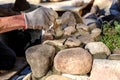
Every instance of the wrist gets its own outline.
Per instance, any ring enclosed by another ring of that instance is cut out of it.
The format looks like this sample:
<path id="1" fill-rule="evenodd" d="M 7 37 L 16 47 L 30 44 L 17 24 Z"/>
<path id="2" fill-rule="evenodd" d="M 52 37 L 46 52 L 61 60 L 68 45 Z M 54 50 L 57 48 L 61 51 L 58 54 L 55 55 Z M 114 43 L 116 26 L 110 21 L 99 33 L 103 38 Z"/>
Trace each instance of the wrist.
<path id="1" fill-rule="evenodd" d="M 26 20 L 25 15 L 23 12 L 21 15 L 23 17 L 20 17 L 24 20 L 24 24 L 23 29 L 26 30 L 27 28 Z"/>

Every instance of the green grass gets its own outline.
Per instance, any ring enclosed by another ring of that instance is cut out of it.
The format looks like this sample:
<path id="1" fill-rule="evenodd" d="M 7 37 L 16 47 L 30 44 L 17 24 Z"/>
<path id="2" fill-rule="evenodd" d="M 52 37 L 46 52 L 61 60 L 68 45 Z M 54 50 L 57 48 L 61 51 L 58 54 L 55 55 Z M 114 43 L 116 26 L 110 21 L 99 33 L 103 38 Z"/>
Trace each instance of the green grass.
<path id="1" fill-rule="evenodd" d="M 105 46 L 109 46 L 107 47 L 112 51 L 117 48 L 120 48 L 120 25 L 116 20 L 114 23 L 114 26 L 112 26 L 108 23 L 105 23 L 103 27 L 103 34 L 100 39 L 100 41 L 101 41 L 107 45 Z"/>

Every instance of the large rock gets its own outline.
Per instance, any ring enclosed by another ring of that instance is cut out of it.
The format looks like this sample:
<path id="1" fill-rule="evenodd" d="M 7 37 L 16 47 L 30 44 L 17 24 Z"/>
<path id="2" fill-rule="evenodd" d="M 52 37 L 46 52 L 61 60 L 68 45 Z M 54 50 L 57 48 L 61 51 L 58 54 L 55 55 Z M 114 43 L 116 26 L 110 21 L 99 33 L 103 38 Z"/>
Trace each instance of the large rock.
<path id="1" fill-rule="evenodd" d="M 73 80 L 73 79 L 66 77 L 58 75 L 52 75 L 48 77 L 44 80 Z"/>
<path id="2" fill-rule="evenodd" d="M 120 80 L 120 75 L 119 77 L 120 73 L 120 61 L 116 60 L 112 60 L 100 59 L 96 59 L 93 61 L 92 72 L 91 70 L 90 80 Z"/>
<path id="3" fill-rule="evenodd" d="M 107 58 L 107 55 L 108 57 L 111 53 L 108 47 L 102 42 L 92 42 L 88 43 L 85 47 L 86 50 L 87 48 L 94 57 L 95 58 Z"/>
<path id="4" fill-rule="evenodd" d="M 88 51 L 82 48 L 69 48 L 71 49 L 60 50 L 62 51 L 58 52 L 54 59 L 54 65 L 55 69 L 61 72 L 71 74 L 84 74 L 89 73 L 90 70 L 92 65 L 92 57 Z"/>
<path id="5" fill-rule="evenodd" d="M 47 45 L 36 45 L 32 47 L 31 47 L 26 50 L 26 57 L 27 61 L 30 66 L 32 70 L 32 74 L 35 78 L 39 78 L 45 75 L 49 69 L 52 64 L 54 56 L 55 56 L 55 48 L 53 46 Z"/>

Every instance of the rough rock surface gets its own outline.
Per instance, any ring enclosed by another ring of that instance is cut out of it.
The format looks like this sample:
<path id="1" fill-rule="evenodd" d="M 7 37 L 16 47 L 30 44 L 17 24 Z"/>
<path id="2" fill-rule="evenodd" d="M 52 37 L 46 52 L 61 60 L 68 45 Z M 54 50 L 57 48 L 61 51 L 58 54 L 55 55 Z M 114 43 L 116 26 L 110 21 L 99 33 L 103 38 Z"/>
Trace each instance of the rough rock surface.
<path id="1" fill-rule="evenodd" d="M 54 56 L 55 56 L 55 48 L 53 46 L 47 45 L 37 45 L 32 47 L 31 47 L 27 49 L 26 53 L 26 57 L 27 61 L 29 64 L 32 70 L 32 75 L 37 78 L 39 78 L 45 75 L 49 69 L 52 64 Z"/>
<path id="2" fill-rule="evenodd" d="M 55 69 L 61 72 L 71 74 L 85 74 L 89 72 L 91 68 L 92 64 L 92 57 L 90 53 L 86 50 L 82 48 L 69 48 L 71 49 L 60 50 L 62 51 L 58 52 L 54 59 L 54 65 Z"/>
<path id="3" fill-rule="evenodd" d="M 120 73 L 120 61 L 114 60 L 110 60 L 100 59 L 96 59 L 93 61 L 92 72 L 91 70 L 90 80 L 120 80 L 120 75 L 119 77 Z"/>
<path id="4" fill-rule="evenodd" d="M 95 58 L 107 58 L 107 55 L 108 57 L 111 53 L 108 47 L 102 42 L 92 42 L 88 43 L 85 47 L 86 50 L 87 48 L 94 57 Z"/>

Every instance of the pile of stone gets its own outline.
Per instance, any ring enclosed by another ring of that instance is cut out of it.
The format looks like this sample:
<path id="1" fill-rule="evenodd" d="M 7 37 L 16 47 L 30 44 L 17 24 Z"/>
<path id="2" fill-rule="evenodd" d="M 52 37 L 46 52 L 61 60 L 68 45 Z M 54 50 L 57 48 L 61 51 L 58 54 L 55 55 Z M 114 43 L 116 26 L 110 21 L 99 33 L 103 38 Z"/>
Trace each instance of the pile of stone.
<path id="1" fill-rule="evenodd" d="M 26 57 L 27 61 L 31 68 L 32 72 L 26 76 L 23 80 L 120 80 L 120 70 L 119 72 L 120 66 L 120 50 L 118 49 L 117 49 L 112 52 L 109 49 L 103 42 L 99 42 L 99 38 L 101 33 L 101 29 L 97 27 L 97 26 L 95 23 L 91 24 L 88 26 L 86 24 L 80 23 L 76 23 L 78 22 L 76 18 L 75 19 L 75 14 L 72 13 L 74 12 L 67 11 L 58 19 L 57 20 L 58 27 L 54 28 L 54 31 L 46 32 L 43 37 L 43 43 L 38 45 L 36 45 L 27 49 L 26 53 Z"/>

